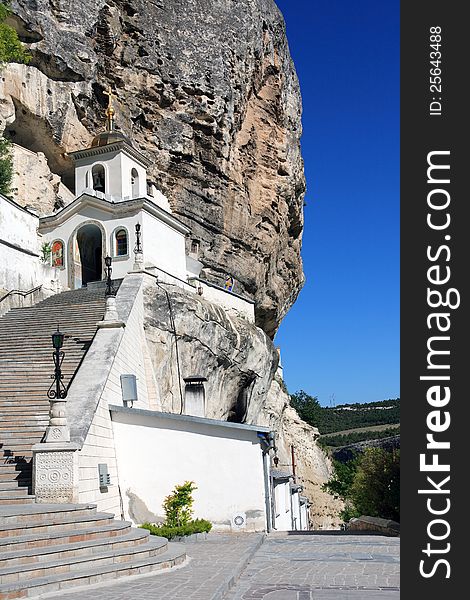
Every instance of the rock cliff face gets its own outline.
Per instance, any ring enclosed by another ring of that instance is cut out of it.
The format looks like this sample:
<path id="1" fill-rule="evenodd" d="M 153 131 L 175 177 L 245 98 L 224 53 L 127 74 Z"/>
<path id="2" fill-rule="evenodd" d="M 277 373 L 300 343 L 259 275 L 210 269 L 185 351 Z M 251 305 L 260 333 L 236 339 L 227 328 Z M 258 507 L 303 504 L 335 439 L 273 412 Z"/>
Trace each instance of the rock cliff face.
<path id="1" fill-rule="evenodd" d="M 177 350 L 182 378 L 199 374 L 206 377 L 206 415 L 211 418 L 269 426 L 277 432 L 279 468 L 292 471 L 291 446 L 294 447 L 298 483 L 304 485 L 306 495 L 312 501 L 311 518 L 316 527 L 330 528 L 339 525 L 337 515 L 342 505 L 320 489 L 330 475 L 330 463 L 315 442 L 319 432 L 301 420 L 289 403 L 289 399 L 276 372 L 278 363 L 277 351 L 269 338 L 262 330 L 242 319 L 230 316 L 223 310 L 199 296 L 166 284 L 148 286 L 145 292 L 145 326 L 147 343 L 154 372 L 159 408 L 171 412 L 181 412 L 181 402 L 176 355 Z M 170 305 L 177 336 L 177 349 L 170 316 Z"/>
<path id="2" fill-rule="evenodd" d="M 111 87 L 116 97 L 117 123 L 154 162 L 150 177 L 169 198 L 173 209 L 192 229 L 194 238 L 199 241 L 205 277 L 220 283 L 228 272 L 236 278 L 236 290 L 257 300 L 257 322 L 271 337 L 297 296 L 303 282 L 300 251 L 303 222 L 302 206 L 305 187 L 299 140 L 301 133 L 301 103 L 298 83 L 288 49 L 283 20 L 273 0 L 69 0 L 13 0 L 14 16 L 10 19 L 33 56 L 28 67 L 11 65 L 4 74 L 1 111 L 8 135 L 19 144 L 46 155 L 52 172 L 62 175 L 65 183 L 72 185 L 70 165 L 62 153 L 82 147 L 103 124 L 104 90 Z"/>
<path id="3" fill-rule="evenodd" d="M 277 373 L 278 356 L 271 339 L 304 284 L 300 253 L 303 219 L 304 173 L 300 151 L 301 103 L 298 82 L 289 53 L 282 16 L 272 0 L 13 0 L 11 22 L 31 51 L 30 65 L 7 65 L 0 76 L 0 127 L 13 141 L 39 156 L 35 169 L 29 152 L 17 158 L 18 182 L 24 186 L 17 199 L 47 213 L 68 199 L 54 175 L 73 190 L 73 168 L 65 153 L 85 147 L 104 125 L 105 89 L 113 89 L 117 124 L 152 161 L 149 178 L 169 199 L 173 212 L 192 228 L 192 240 L 199 241 L 202 276 L 220 284 L 229 273 L 235 278 L 235 290 L 256 300 L 256 326 L 231 316 L 199 297 L 174 288 L 169 291 L 176 324 L 182 377 L 201 373 L 207 377 L 207 417 L 272 426 L 278 433 L 280 468 L 291 465 L 291 444 L 295 447 L 298 476 L 313 504 L 314 523 L 325 527 L 336 524 L 334 502 L 319 489 L 330 473 L 328 464 L 315 442 L 317 431 L 301 421 L 290 405 Z M 181 404 L 175 360 L 175 340 L 170 326 L 168 300 L 163 290 L 154 286 L 146 291 L 146 336 L 154 371 L 158 407 L 179 413 Z M 26 160 L 31 177 L 44 180 L 35 187 L 27 185 L 28 173 L 20 171 Z"/>

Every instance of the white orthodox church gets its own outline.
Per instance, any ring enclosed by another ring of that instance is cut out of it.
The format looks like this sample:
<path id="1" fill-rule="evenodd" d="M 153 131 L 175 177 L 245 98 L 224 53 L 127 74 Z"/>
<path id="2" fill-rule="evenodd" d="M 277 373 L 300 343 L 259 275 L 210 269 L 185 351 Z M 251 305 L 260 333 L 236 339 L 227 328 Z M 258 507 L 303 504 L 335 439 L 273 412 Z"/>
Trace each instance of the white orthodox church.
<path id="1" fill-rule="evenodd" d="M 50 243 L 52 266 L 60 270 L 60 282 L 63 288 L 75 289 L 94 281 L 102 280 L 105 276 L 105 256 L 111 257 L 113 266 L 113 278 L 120 279 L 133 268 L 138 253 L 147 266 L 154 267 L 186 283 L 188 276 L 198 277 L 202 265 L 185 254 L 185 237 L 190 234 L 190 229 L 173 216 L 167 198 L 153 186 L 147 183 L 147 169 L 150 163 L 142 153 L 135 149 L 129 139 L 114 128 L 114 110 L 109 106 L 107 113 L 107 130 L 95 136 L 90 147 L 68 154 L 75 164 L 75 200 L 57 213 L 40 219 L 39 231 L 44 241 Z M 137 249 L 136 226 L 139 231 L 139 249 Z M 140 248 L 145 248 L 145 254 L 141 253 Z"/>
<path id="2" fill-rule="evenodd" d="M 40 217 L 0 195 L 0 287 L 9 293 L 44 287 L 48 294 L 92 288 L 94 283 L 106 279 L 107 269 L 111 264 L 113 280 L 123 280 L 110 313 L 108 309 L 72 379 L 67 397 L 67 432 L 63 409 L 51 410 L 51 420 L 42 441 L 32 446 L 34 501 L 95 503 L 99 510 L 110 511 L 136 523 L 161 513 L 161 502 L 174 486 L 186 480 L 197 480 L 196 515 L 212 520 L 216 528 L 227 530 L 307 529 L 307 503 L 289 473 L 277 473 L 269 467 L 275 434 L 266 427 L 206 419 L 203 394 L 194 393 L 194 381 L 188 381 L 183 415 L 164 413 L 153 395 L 151 366 L 146 356 L 143 298 L 145 285 L 155 285 L 155 279 L 176 285 L 215 304 L 231 314 L 254 323 L 254 302 L 235 293 L 230 275 L 224 288 L 200 278 L 202 263 L 198 261 L 198 241 L 191 238 L 191 230 L 173 215 L 167 198 L 146 180 L 149 161 L 114 125 L 114 113 L 110 95 L 105 132 L 96 135 L 89 148 L 69 153 L 75 167 L 75 199 L 52 215 Z M 132 378 L 136 381 L 135 397 L 125 397 L 125 382 Z M 136 456 L 152 457 L 152 461 L 135 461 Z M 40 262 L 40 247 L 50 250 L 45 254 Z M 139 399 L 134 407 L 127 400 Z M 57 475 L 53 482 L 49 475 L 52 471 Z"/>

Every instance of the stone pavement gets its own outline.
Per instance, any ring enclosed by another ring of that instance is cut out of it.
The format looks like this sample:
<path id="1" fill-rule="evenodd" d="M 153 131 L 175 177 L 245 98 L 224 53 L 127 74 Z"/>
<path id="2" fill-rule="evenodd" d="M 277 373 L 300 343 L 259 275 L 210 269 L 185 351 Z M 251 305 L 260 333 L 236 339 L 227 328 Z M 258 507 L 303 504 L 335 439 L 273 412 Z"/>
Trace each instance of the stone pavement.
<path id="1" fill-rule="evenodd" d="M 358 535 L 286 535 L 276 534 L 269 537 L 255 555 L 231 592 L 226 595 L 226 600 L 397 600 L 399 596 L 399 539 L 380 536 Z"/>
<path id="2" fill-rule="evenodd" d="M 90 586 L 83 590 L 57 592 L 43 597 L 67 600 L 283 600 L 399 600 L 399 539 L 380 536 L 358 535 L 295 535 L 273 534 L 264 540 L 261 534 L 227 535 L 211 534 L 206 541 L 187 544 L 186 550 L 191 559 L 187 565 L 171 571 L 119 580 L 113 583 Z"/>
<path id="3" fill-rule="evenodd" d="M 222 600 L 227 592 L 263 541 L 264 534 L 240 534 L 236 535 L 210 534 L 206 541 L 186 543 L 186 553 L 191 559 L 180 567 L 147 575 L 132 576 L 107 583 L 101 583 L 78 590 L 65 590 L 40 596 L 40 598 L 60 598 L 60 600 L 203 600 Z"/>

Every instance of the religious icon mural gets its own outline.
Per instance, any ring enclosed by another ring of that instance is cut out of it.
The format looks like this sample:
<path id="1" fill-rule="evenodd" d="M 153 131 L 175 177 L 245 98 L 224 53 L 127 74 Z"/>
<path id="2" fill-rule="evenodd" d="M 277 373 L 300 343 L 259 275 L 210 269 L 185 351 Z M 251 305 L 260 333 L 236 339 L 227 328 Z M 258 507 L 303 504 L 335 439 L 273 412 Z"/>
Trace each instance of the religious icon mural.
<path id="1" fill-rule="evenodd" d="M 62 268 L 64 267 L 64 245 L 62 241 L 57 240 L 52 243 L 51 249 L 52 265 L 53 267 Z"/>

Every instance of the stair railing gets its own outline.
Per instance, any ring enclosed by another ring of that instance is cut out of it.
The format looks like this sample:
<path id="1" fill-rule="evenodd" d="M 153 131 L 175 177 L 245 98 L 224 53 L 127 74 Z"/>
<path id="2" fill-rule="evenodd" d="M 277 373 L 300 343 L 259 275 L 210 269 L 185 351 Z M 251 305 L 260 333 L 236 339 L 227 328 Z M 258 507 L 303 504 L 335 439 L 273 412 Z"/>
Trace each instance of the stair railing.
<path id="1" fill-rule="evenodd" d="M 38 286 L 29 290 L 11 290 L 5 294 L 5 295 L 0 298 L 0 303 L 10 296 L 14 295 L 19 295 L 23 297 L 24 298 L 29 295 L 33 293 L 42 289 L 42 284 Z"/>

